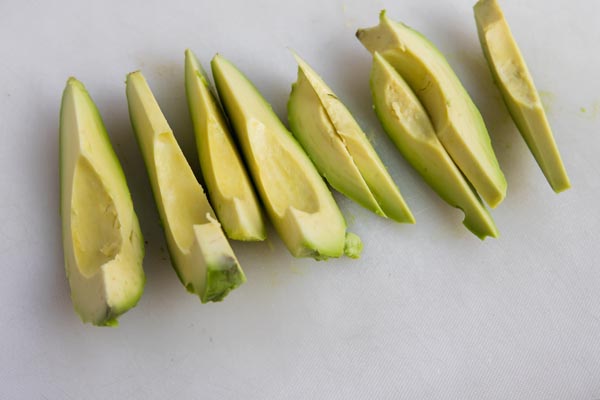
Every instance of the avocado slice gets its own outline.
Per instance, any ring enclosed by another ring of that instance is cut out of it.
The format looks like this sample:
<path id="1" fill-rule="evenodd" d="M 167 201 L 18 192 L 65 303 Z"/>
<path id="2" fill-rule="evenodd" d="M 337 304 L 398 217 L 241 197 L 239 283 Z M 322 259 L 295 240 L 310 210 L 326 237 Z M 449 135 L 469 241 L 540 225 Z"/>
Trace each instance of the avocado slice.
<path id="1" fill-rule="evenodd" d="M 539 96 L 530 73 L 499 5 L 496 0 L 480 0 L 474 7 L 475 18 L 479 37 L 483 51 L 497 86 L 498 86 L 512 118 L 549 183 L 555 192 L 559 193 L 570 188 L 570 183 Z"/>
<path id="2" fill-rule="evenodd" d="M 126 91 L 131 122 L 145 162 L 158 210 L 162 221 L 173 266 L 181 281 L 190 292 L 198 295 L 203 303 L 211 301 L 221 301 L 229 292 L 245 282 L 246 278 L 228 241 L 207 199 L 202 187 L 196 179 L 180 148 L 145 79 L 141 72 L 137 71 L 129 74 L 126 81 Z"/>
<path id="3" fill-rule="evenodd" d="M 319 171 L 334 188 L 368 209 L 384 217 L 389 217 L 399 222 L 414 223 L 414 218 L 398 189 L 367 137 L 349 111 L 323 80 L 307 63 L 294 53 L 298 66 L 298 81 L 293 85 L 288 104 L 288 118 L 291 131 L 310 157 Z"/>
<path id="4" fill-rule="evenodd" d="M 201 66 L 194 54 L 189 49 L 185 51 L 185 82 L 187 98 L 194 129 L 201 170 L 211 202 L 226 234 L 230 239 L 246 241 L 260 241 L 266 238 L 265 226 L 258 201 L 251 183 L 231 135 L 226 120 Z"/>
<path id="5" fill-rule="evenodd" d="M 142 267 L 144 252 L 143 238 L 123 171 L 112 146 L 99 112 L 83 84 L 74 78 L 69 78 L 63 93 L 60 115 L 60 171 L 62 235 L 66 273 L 70 286 L 73 305 L 83 321 L 102 326 L 116 325 L 119 316 L 136 305 L 143 292 L 145 277 Z"/>
<path id="6" fill-rule="evenodd" d="M 439 140 L 458 167 L 487 203 L 492 207 L 497 206 L 505 197 L 507 184 L 494 153 L 488 133 L 483 120 L 477 108 L 445 58 L 433 44 L 419 33 L 403 24 L 391 21 L 383 10 L 380 15 L 380 22 L 378 26 L 358 30 L 356 36 L 371 53 L 378 52 L 399 72 L 422 103 L 430 117 Z"/>
<path id="7" fill-rule="evenodd" d="M 425 110 L 414 93 L 398 72 L 378 53 L 378 52 L 374 52 L 370 81 L 375 111 L 385 130 L 406 159 L 421 175 L 430 186 L 449 204 L 462 210 L 465 214 L 464 225 L 482 240 L 487 236 L 498 237 L 498 231 L 491 216 L 477 195 L 456 166 L 440 142 Z"/>
<path id="8" fill-rule="evenodd" d="M 311 161 L 291 134 L 275 114 L 269 105 L 250 81 L 232 64 L 222 56 L 216 54 L 211 63 L 212 71 L 219 96 L 240 143 L 242 152 L 260 197 L 273 224 L 291 254 L 297 257 L 312 257 L 319 259 L 342 256 L 345 252 L 346 236 L 346 223 L 328 188 Z M 357 257 L 357 250 L 360 243 L 352 236 L 345 254 Z"/>

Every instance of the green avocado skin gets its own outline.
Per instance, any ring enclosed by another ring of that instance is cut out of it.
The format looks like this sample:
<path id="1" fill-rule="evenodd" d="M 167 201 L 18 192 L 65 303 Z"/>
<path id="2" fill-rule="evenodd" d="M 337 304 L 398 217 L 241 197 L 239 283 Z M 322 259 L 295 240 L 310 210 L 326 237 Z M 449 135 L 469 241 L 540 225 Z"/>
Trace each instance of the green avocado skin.
<path id="1" fill-rule="evenodd" d="M 237 261 L 230 257 L 228 257 L 215 264 L 209 265 L 207 269 L 206 286 L 205 292 L 202 296 L 202 302 L 218 302 L 223 300 L 228 294 L 231 291 L 238 287 L 246 281 L 245 276 L 239 273 Z"/>
<path id="2" fill-rule="evenodd" d="M 488 236 L 497 237 L 498 231 L 491 216 L 473 189 L 449 156 L 435 134 L 433 127 L 424 109 L 408 85 L 394 68 L 381 56 L 375 52 L 370 82 L 375 111 L 385 131 L 408 162 L 413 166 L 436 193 L 449 204 L 462 210 L 465 214 L 464 225 L 479 238 L 483 239 Z"/>

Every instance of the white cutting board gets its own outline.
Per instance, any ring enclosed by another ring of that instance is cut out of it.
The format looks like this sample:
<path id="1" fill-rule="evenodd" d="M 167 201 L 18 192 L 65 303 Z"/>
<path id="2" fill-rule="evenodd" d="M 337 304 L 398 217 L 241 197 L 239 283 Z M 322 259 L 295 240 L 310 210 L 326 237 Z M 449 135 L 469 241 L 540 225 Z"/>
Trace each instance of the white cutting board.
<path id="1" fill-rule="evenodd" d="M 0 185 L 2 192 L 0 203 L 0 399 L 600 399 L 600 191 L 600 2 L 593 0 L 503 0 L 505 12 L 543 98 L 574 188 L 558 196 L 552 192 L 510 119 L 489 74 L 476 35 L 471 0 L 335 1 L 312 0 L 210 1 L 18 1 L 0 3 Z M 287 47 L 293 48 L 322 75 L 364 126 L 413 211 L 418 223 L 412 227 L 387 221 L 336 195 L 352 230 L 364 239 L 363 258 L 319 262 L 291 258 L 272 230 L 267 244 L 233 244 L 249 280 L 222 303 L 204 305 L 183 289 L 170 265 L 142 160 L 131 131 L 124 93 L 125 73 L 142 68 L 194 168 L 197 163 L 183 84 L 183 51 L 187 46 L 194 50 L 206 67 L 214 52 L 221 52 L 250 77 L 282 118 L 296 67 Z M 357 28 L 375 25 L 381 8 L 424 33 L 442 50 L 481 110 L 509 185 L 507 198 L 493 213 L 502 237 L 481 242 L 461 225 L 461 214 L 443 203 L 398 154 L 383 132 L 372 111 L 368 81 L 370 57 L 353 35 Z M 124 168 L 147 243 L 144 265 L 148 284 L 139 305 L 122 317 L 116 330 L 83 325 L 73 311 L 63 265 L 58 207 L 58 120 L 60 96 L 70 74 L 82 79 L 99 107 Z"/>

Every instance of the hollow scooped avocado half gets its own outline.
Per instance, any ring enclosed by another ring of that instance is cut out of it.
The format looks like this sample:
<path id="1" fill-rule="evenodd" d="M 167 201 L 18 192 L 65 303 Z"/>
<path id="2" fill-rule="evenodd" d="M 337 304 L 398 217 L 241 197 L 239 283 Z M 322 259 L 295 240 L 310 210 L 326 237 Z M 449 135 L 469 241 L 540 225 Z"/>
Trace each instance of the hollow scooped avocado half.
<path id="1" fill-rule="evenodd" d="M 188 49 L 185 53 L 185 82 L 187 98 L 194 129 L 201 170 L 209 197 L 223 229 L 231 240 L 258 241 L 266 239 L 266 232 L 260 206 L 242 160 L 237 150 L 221 108 L 213 93 L 203 70 L 195 55 Z"/>
<path id="2" fill-rule="evenodd" d="M 495 81 L 503 97 L 511 116 L 549 183 L 556 193 L 569 189 L 570 183 L 539 96 L 530 73 L 499 5 L 496 0 L 480 0 L 474 7 L 475 18 L 479 37 L 483 51 Z"/>
<path id="3" fill-rule="evenodd" d="M 242 152 L 260 197 L 273 224 L 291 254 L 297 257 L 312 257 L 319 259 L 342 256 L 345 252 L 348 256 L 358 257 L 360 242 L 355 235 L 348 236 L 350 240 L 346 241 L 346 223 L 328 188 L 311 161 L 291 134 L 275 114 L 270 106 L 250 81 L 232 64 L 222 56 L 216 54 L 211 63 L 212 71 L 219 96 L 240 143 Z"/>
<path id="4" fill-rule="evenodd" d="M 66 272 L 70 286 L 73 305 L 83 321 L 102 326 L 116 325 L 119 316 L 136 305 L 143 292 L 145 277 L 142 266 L 144 251 L 143 238 L 123 171 L 112 146 L 99 112 L 83 84 L 74 78 L 69 78 L 63 94 L 60 115 L 60 170 L 62 235 Z"/>
<path id="5" fill-rule="evenodd" d="M 370 81 L 375 110 L 385 130 L 406 159 L 421 175 L 430 186 L 449 204 L 462 210 L 465 214 L 464 225 L 479 238 L 483 239 L 487 236 L 498 237 L 498 231 L 491 216 L 477 195 L 449 156 L 436 135 L 434 129 L 426 112 L 414 93 L 400 75 L 379 53 L 375 51 Z"/>
<path id="6" fill-rule="evenodd" d="M 168 247 L 174 269 L 189 292 L 197 294 L 203 303 L 222 300 L 229 292 L 245 282 L 245 276 L 229 243 L 207 199 L 202 187 L 196 179 L 179 146 L 146 81 L 141 72 L 137 71 L 129 74 L 126 81 L 126 89 L 130 118 L 138 143 L 144 159 L 157 206 L 165 233 Z"/>
<path id="7" fill-rule="evenodd" d="M 414 218 L 397 187 L 367 137 L 349 111 L 322 79 L 304 60 L 294 53 L 298 66 L 298 81 L 293 85 L 288 104 L 288 119 L 292 132 L 312 160 L 319 171 L 334 188 L 363 206 L 379 215 L 391 218 L 399 222 L 414 223 Z"/>
<path id="8" fill-rule="evenodd" d="M 380 23 L 375 27 L 357 30 L 356 36 L 371 53 L 378 52 L 397 70 L 423 104 L 430 117 L 439 140 L 455 163 L 485 201 L 492 207 L 497 206 L 505 197 L 507 184 L 494 153 L 486 127 L 479 111 L 445 58 L 433 44 L 422 35 L 405 25 L 391 21 L 383 10 L 380 15 Z"/>

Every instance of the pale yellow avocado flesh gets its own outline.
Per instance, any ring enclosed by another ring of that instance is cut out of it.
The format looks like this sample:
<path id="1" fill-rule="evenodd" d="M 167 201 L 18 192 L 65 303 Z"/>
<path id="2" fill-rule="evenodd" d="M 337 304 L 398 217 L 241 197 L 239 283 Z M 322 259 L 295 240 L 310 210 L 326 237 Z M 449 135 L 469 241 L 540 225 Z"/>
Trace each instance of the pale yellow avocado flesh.
<path id="1" fill-rule="evenodd" d="M 90 322 L 96 325 L 116 325 L 118 316 L 135 306 L 143 292 L 145 277 L 142 267 L 144 251 L 143 239 L 124 174 L 111 144 L 99 113 L 83 84 L 74 78 L 69 78 L 63 94 L 60 118 L 60 167 L 62 234 L 66 271 L 71 290 L 71 296 L 75 309 L 84 322 Z"/>
<path id="2" fill-rule="evenodd" d="M 260 241 L 266 238 L 265 224 L 261 212 L 260 206 L 242 160 L 237 150 L 222 111 L 212 91 L 202 68 L 194 54 L 188 49 L 185 53 L 185 80 L 188 103 L 194 129 L 201 170 L 209 197 L 220 222 L 229 239 L 248 241 Z"/>
<path id="3" fill-rule="evenodd" d="M 220 98 L 239 140 L 243 154 L 256 187 L 271 221 L 291 254 L 297 257 L 312 257 L 319 259 L 343 256 L 346 239 L 346 225 L 343 217 L 328 188 L 309 158 L 250 81 L 234 66 L 218 54 L 211 62 L 213 75 Z M 358 244 L 351 249 L 347 249 L 347 254 L 358 256 L 355 251 L 360 241 L 351 241 Z"/>
<path id="4" fill-rule="evenodd" d="M 376 112 L 385 130 L 403 155 L 433 189 L 449 204 L 462 210 L 465 214 L 464 225 L 477 236 L 483 240 L 486 236 L 498 237 L 498 231 L 491 216 L 477 195 L 456 166 L 440 142 L 424 108 L 408 85 L 391 65 L 376 52 L 374 56 L 370 82 Z"/>
<path id="5" fill-rule="evenodd" d="M 294 54 L 299 66 L 298 71 L 298 80 L 293 86 L 288 105 L 288 117 L 291 129 L 295 136 L 311 158 L 319 171 L 334 188 L 365 207 L 382 216 L 391 218 L 399 222 L 414 223 L 414 218 L 398 189 L 366 136 L 350 112 L 316 72 L 298 56 Z"/>
<path id="6" fill-rule="evenodd" d="M 371 53 L 378 52 L 399 72 L 422 103 L 430 117 L 439 140 L 455 163 L 481 196 L 491 207 L 495 207 L 504 199 L 506 192 L 506 181 L 497 161 L 485 124 L 478 110 L 456 75 L 444 57 L 432 43 L 419 33 L 403 24 L 391 21 L 382 10 L 379 25 L 371 28 L 359 29 L 356 35 L 361 42 Z"/>
<path id="7" fill-rule="evenodd" d="M 245 282 L 245 276 L 215 215 L 201 186 L 197 181 L 151 91 L 143 75 L 138 71 L 127 75 L 126 88 L 130 117 L 147 169 L 159 213 L 162 221 L 173 266 L 181 281 L 190 292 L 198 295 L 202 302 L 222 300 L 229 292 Z"/>
<path id="8" fill-rule="evenodd" d="M 473 7 L 480 41 L 493 76 L 513 119 L 549 183 L 555 192 L 560 192 L 570 188 L 570 182 L 556 144 L 539 96 L 530 73 L 499 5 L 496 0 L 481 0 Z"/>

